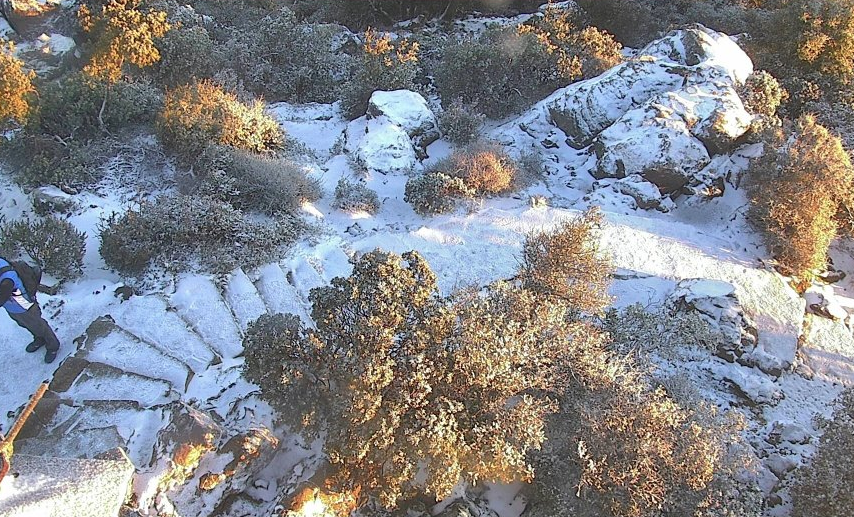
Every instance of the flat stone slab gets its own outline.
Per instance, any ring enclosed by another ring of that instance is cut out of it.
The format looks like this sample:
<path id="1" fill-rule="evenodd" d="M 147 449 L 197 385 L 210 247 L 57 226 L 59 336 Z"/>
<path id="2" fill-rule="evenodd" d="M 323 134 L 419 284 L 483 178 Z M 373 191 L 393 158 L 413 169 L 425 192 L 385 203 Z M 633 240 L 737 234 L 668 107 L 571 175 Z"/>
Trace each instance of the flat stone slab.
<path id="1" fill-rule="evenodd" d="M 135 467 L 126 457 L 122 460 L 89 460 L 40 457 L 17 454 L 12 457 L 11 469 L 0 485 L 0 517 L 28 516 L 99 517 L 116 517 L 127 497 Z"/>

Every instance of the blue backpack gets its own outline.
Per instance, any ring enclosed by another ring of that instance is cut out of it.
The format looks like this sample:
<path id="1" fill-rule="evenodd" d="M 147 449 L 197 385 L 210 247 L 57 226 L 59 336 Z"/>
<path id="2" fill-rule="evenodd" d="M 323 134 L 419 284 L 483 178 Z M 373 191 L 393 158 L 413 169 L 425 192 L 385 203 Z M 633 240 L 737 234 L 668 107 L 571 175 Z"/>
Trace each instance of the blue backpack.
<path id="1" fill-rule="evenodd" d="M 10 265 L 0 268 L 0 275 L 13 270 L 17 273 L 21 280 L 26 291 L 26 295 L 32 302 L 36 302 L 36 296 L 39 289 L 42 273 L 41 269 L 36 266 L 35 268 L 31 266 L 26 262 L 22 261 L 9 261 Z"/>

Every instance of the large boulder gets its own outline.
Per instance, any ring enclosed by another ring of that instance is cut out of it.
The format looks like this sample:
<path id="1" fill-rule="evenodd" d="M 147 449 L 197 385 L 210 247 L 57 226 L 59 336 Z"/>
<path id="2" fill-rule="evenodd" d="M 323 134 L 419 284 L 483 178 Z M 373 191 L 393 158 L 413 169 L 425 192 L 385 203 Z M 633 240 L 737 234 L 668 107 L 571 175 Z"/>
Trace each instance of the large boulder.
<path id="1" fill-rule="evenodd" d="M 404 174 L 413 169 L 418 163 L 417 155 L 409 136 L 405 130 L 384 116 L 369 119 L 364 117 L 355 120 L 348 124 L 345 133 L 345 150 L 353 157 L 356 162 L 367 169 L 369 173 L 377 172 L 383 174 Z"/>
<path id="2" fill-rule="evenodd" d="M 668 62 L 650 57 L 642 57 L 616 66 L 597 77 L 571 85 L 556 92 L 543 102 L 549 121 L 565 133 L 568 145 L 580 149 L 589 145 L 598 134 L 612 124 L 632 108 L 645 102 L 657 94 L 674 89 L 683 83 L 685 76 L 689 72 L 687 68 Z"/>
<path id="3" fill-rule="evenodd" d="M 742 134 L 749 124 L 749 118 L 732 87 L 744 82 L 753 70 L 752 61 L 729 36 L 698 25 L 689 28 L 673 31 L 638 52 L 637 57 L 610 69 L 600 76 L 571 85 L 556 92 L 541 104 L 549 121 L 566 133 L 568 145 L 580 149 L 590 144 L 596 136 L 631 110 L 639 107 L 664 93 L 678 90 L 690 85 L 704 86 L 714 100 L 705 99 L 700 95 L 685 99 L 690 103 L 698 103 L 697 112 L 708 114 L 697 119 L 709 119 L 709 126 L 698 128 L 700 133 L 711 130 L 710 134 L 717 130 L 716 124 L 727 135 Z M 718 94 L 722 94 L 722 100 L 716 100 Z"/>
<path id="4" fill-rule="evenodd" d="M 372 94 L 368 104 L 367 115 L 370 118 L 385 116 L 388 120 L 403 129 L 409 136 L 416 147 L 421 150 L 425 149 L 428 145 L 438 139 L 440 135 L 437 120 L 423 96 L 415 92 L 407 90 L 398 90 L 394 91 L 376 91 Z"/>
<path id="5" fill-rule="evenodd" d="M 637 54 L 644 56 L 648 56 L 691 67 L 702 67 L 716 69 L 718 77 L 727 77 L 734 83 L 743 83 L 753 71 L 753 64 L 748 55 L 727 35 L 707 28 L 699 24 L 695 24 L 685 28 L 672 31 L 661 38 L 652 42 Z"/>
<path id="6" fill-rule="evenodd" d="M 597 166 L 591 173 L 598 179 L 609 177 L 620 178 L 635 174 L 656 185 L 663 194 L 678 194 L 690 181 L 694 173 L 700 170 L 710 162 L 710 156 L 702 142 L 691 134 L 691 129 L 673 109 L 663 104 L 652 103 L 630 111 L 598 136 L 594 145 L 597 158 Z"/>

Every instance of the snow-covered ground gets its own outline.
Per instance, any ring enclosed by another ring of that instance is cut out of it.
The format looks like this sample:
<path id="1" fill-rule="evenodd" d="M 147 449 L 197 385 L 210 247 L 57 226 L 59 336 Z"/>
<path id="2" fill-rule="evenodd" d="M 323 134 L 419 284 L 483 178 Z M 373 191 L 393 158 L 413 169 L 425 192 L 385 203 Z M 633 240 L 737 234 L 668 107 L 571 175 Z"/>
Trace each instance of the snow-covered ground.
<path id="1" fill-rule="evenodd" d="M 209 515 L 224 497 L 250 486 L 232 501 L 233 507 L 268 511 L 281 496 L 312 475 L 320 449 L 279 431 L 278 444 L 258 429 L 276 429 L 272 410 L 257 397 L 257 389 L 240 378 L 240 341 L 248 323 L 264 312 L 308 313 L 308 291 L 350 271 L 349 258 L 376 248 L 399 252 L 416 249 L 429 260 L 443 292 L 511 277 L 518 266 L 520 246 L 527 234 L 546 229 L 593 206 L 602 206 L 606 221 L 600 232 L 601 247 L 618 269 L 611 290 L 615 306 L 663 304 L 682 279 L 709 279 L 732 283 L 736 297 L 758 331 L 758 344 L 739 365 L 708 354 L 691 354 L 682 361 L 661 361 L 660 370 L 689 377 L 703 393 L 726 411 L 742 412 L 748 420 L 747 437 L 767 467 L 758 474 L 766 493 L 786 485 L 786 462 L 801 463 L 815 448 L 814 415 L 827 415 L 842 386 L 854 384 L 854 338 L 845 323 L 806 314 L 806 301 L 764 262 L 769 257 L 758 236 L 743 220 L 747 200 L 737 181 L 758 146 L 744 146 L 709 158 L 697 176 L 727 178 L 721 197 L 682 196 L 658 209 L 639 210 L 637 198 L 621 193 L 617 178 L 595 179 L 592 175 L 600 165 L 589 147 L 575 150 L 548 117 L 549 98 L 517 118 L 489 128 L 489 137 L 510 147 L 514 153 L 537 151 L 546 172 L 536 183 L 513 195 L 466 204 L 453 214 L 422 218 L 402 199 L 408 174 L 357 167 L 358 152 L 343 155 L 348 125 L 334 105 L 270 106 L 291 139 L 303 143 L 315 154 L 314 170 L 325 190 L 322 200 L 305 207 L 302 216 L 320 227 L 318 234 L 301 242 L 278 261 L 250 271 L 236 270 L 226 279 L 193 274 L 161 279 L 126 301 L 116 292 L 124 281 L 106 268 L 98 253 L 97 226 L 102 217 L 126 208 L 130 198 L 110 188 L 80 195 L 80 208 L 69 220 L 88 235 L 83 279 L 64 285 L 56 296 L 40 295 L 43 311 L 63 342 L 58 362 L 45 366 L 39 354 L 26 354 L 28 335 L 8 318 L 0 318 L 0 343 L 6 354 L 7 375 L 0 377 L 0 421 L 4 430 L 41 381 L 52 379 L 51 391 L 29 432 L 22 435 L 18 449 L 47 455 L 89 457 L 115 446 L 126 447 L 137 468 L 134 486 L 140 511 L 148 514 Z M 377 214 L 347 214 L 332 208 L 332 192 L 341 176 L 363 182 L 378 193 L 382 206 Z M 9 181 L 3 170 L 0 204 L 7 221 L 31 215 L 30 199 Z M 502 517 L 518 516 L 524 508 L 515 486 L 491 488 L 485 496 Z M 854 275 L 832 286 L 826 296 L 854 313 Z M 837 268 L 854 274 L 851 242 L 838 242 L 832 255 Z M 449 154 L 452 147 L 441 139 L 426 147 L 427 159 L 415 165 L 416 171 Z M 264 444 L 256 462 L 238 462 L 240 444 L 243 439 Z M 197 491 L 199 481 L 233 468 L 237 474 L 210 490 Z M 205 451 L 198 462 L 179 460 L 180 445 L 191 445 Z M 806 439 L 774 443 L 768 437 L 781 429 Z M 197 437 L 210 435 L 239 448 L 214 447 Z M 531 196 L 545 197 L 548 206 L 532 207 Z M 726 56 L 716 56 L 711 66 L 726 68 Z M 784 514 L 787 505 L 771 507 L 770 514 Z"/>

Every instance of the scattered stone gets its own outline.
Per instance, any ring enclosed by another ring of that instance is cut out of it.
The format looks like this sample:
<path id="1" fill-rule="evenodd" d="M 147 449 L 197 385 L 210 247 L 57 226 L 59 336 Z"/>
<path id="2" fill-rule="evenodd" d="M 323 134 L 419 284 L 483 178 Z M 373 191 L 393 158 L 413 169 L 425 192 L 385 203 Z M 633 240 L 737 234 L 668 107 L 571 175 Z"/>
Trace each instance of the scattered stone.
<path id="1" fill-rule="evenodd" d="M 622 194 L 632 197 L 635 201 L 637 208 L 642 209 L 647 209 L 654 208 L 658 209 L 662 207 L 662 201 L 663 197 L 656 186 L 637 174 L 633 174 L 617 181 L 613 185 L 616 191 Z"/>
<path id="2" fill-rule="evenodd" d="M 799 465 L 799 461 L 793 456 L 782 455 L 778 453 L 773 453 L 765 461 L 765 463 L 772 472 L 781 480 L 785 478 L 787 474 L 793 470 Z"/>
<path id="3" fill-rule="evenodd" d="M 667 303 L 670 308 L 683 312 L 695 312 L 724 337 L 723 342 L 719 343 L 716 355 L 728 361 L 732 362 L 743 355 L 745 351 L 753 349 L 756 345 L 758 332 L 756 326 L 745 313 L 737 296 L 735 286 L 727 282 L 705 279 L 687 279 L 679 282 L 673 292 L 669 295 Z"/>
<path id="4" fill-rule="evenodd" d="M 760 375 L 751 369 L 741 368 L 732 368 L 725 374 L 724 379 L 730 382 L 737 394 L 748 401 L 752 405 L 760 405 L 765 404 L 774 405 L 782 398 L 782 394 L 774 383 L 763 375 Z"/>
<path id="5" fill-rule="evenodd" d="M 804 445 L 810 442 L 812 438 L 808 431 L 799 425 L 791 422 L 777 421 L 773 423 L 772 428 L 766 441 L 774 445 L 778 445 L 783 442 Z"/>
<path id="6" fill-rule="evenodd" d="M 39 187 L 33 190 L 30 195 L 34 210 L 41 215 L 47 215 L 53 213 L 70 213 L 79 206 L 73 197 L 54 186 L 45 186 Z"/>

